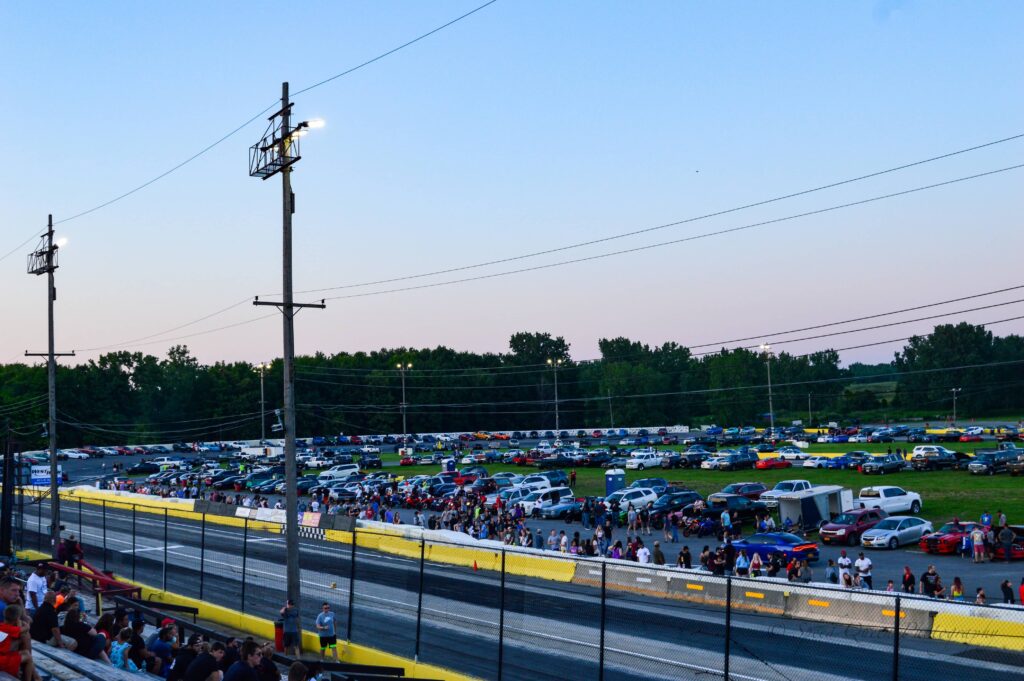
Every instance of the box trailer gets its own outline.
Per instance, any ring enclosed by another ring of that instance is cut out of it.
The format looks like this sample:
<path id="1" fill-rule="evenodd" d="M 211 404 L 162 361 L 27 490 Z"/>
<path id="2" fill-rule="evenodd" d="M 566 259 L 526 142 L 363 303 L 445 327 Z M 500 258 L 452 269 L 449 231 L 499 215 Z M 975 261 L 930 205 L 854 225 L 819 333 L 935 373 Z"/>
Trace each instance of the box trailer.
<path id="1" fill-rule="evenodd" d="M 816 529 L 844 511 L 853 508 L 853 494 L 851 490 L 838 485 L 819 485 L 807 490 L 785 494 L 778 497 L 778 508 L 780 520 L 784 523 L 788 517 L 794 529 Z"/>

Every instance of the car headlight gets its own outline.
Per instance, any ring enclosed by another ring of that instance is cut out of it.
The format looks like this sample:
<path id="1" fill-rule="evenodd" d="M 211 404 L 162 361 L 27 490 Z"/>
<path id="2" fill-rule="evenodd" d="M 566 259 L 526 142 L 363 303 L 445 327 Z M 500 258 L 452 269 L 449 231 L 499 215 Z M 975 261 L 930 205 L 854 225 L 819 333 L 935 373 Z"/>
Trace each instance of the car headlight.
<path id="1" fill-rule="evenodd" d="M 838 536 L 844 536 L 846 533 L 846 529 L 841 528 L 841 529 L 836 530 L 835 533 Z"/>

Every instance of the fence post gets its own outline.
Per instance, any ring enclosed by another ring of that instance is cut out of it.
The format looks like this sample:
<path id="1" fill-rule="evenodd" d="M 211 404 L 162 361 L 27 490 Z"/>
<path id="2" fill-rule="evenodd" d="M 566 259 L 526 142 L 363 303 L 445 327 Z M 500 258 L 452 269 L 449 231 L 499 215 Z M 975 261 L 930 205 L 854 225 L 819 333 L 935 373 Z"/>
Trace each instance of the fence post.
<path id="1" fill-rule="evenodd" d="M 723 673 L 725 681 L 729 681 L 730 677 L 730 659 L 731 637 L 731 609 L 732 587 L 732 576 L 726 578 L 727 582 L 726 595 L 725 630 L 724 658 Z"/>
<path id="2" fill-rule="evenodd" d="M 244 522 L 243 543 L 242 566 L 241 595 L 241 609 L 242 613 L 245 613 L 245 600 L 247 576 L 247 544 L 249 528 L 249 518 L 245 517 Z"/>
<path id="3" fill-rule="evenodd" d="M 40 496 L 36 498 L 37 514 L 37 550 L 41 552 L 42 544 L 41 546 L 42 528 L 42 497 Z"/>
<path id="4" fill-rule="evenodd" d="M 132 504 L 132 576 L 133 582 L 136 578 L 137 548 L 136 516 L 136 505 Z"/>
<path id="5" fill-rule="evenodd" d="M 898 681 L 899 677 L 899 665 L 900 629 L 901 603 L 901 597 L 897 594 L 895 598 L 894 619 L 893 659 L 892 670 L 892 677 L 893 681 Z"/>
<path id="6" fill-rule="evenodd" d="M 607 562 L 602 559 L 601 568 L 601 585 L 600 608 L 600 630 L 599 653 L 599 681 L 603 681 L 604 675 L 605 641 L 606 617 L 606 572 Z"/>
<path id="7" fill-rule="evenodd" d="M 164 544 L 163 549 L 162 582 L 162 590 L 166 592 L 167 588 L 168 548 L 168 509 L 164 508 L 164 533 L 163 540 Z"/>
<path id="8" fill-rule="evenodd" d="M 420 652 L 422 611 L 423 603 L 424 579 L 425 555 L 425 538 L 421 536 L 421 551 L 419 567 L 419 582 L 417 611 L 416 630 L 415 651 L 414 660 L 418 662 Z"/>
<path id="9" fill-rule="evenodd" d="M 199 600 L 203 600 L 205 576 L 205 544 L 206 522 L 206 513 L 202 514 L 201 527 L 201 542 L 200 553 L 199 596 Z"/>
<path id="10" fill-rule="evenodd" d="M 503 677 L 503 660 L 504 638 L 505 597 L 506 577 L 506 550 L 502 547 L 501 556 L 501 569 L 500 586 L 499 609 L 499 623 L 498 654 L 497 658 L 498 670 L 497 679 L 500 681 Z"/>
<path id="11" fill-rule="evenodd" d="M 103 570 L 107 571 L 107 539 L 106 524 L 107 516 L 106 500 L 102 500 L 102 531 L 103 553 Z"/>
<path id="12" fill-rule="evenodd" d="M 82 515 L 83 503 L 80 499 L 78 505 L 79 510 L 78 514 L 79 530 L 79 538 L 81 539 L 83 536 L 83 519 Z"/>
<path id="13" fill-rule="evenodd" d="M 347 631 L 346 640 L 351 642 L 352 638 L 354 607 L 354 585 L 356 565 L 356 551 L 357 537 L 356 528 L 353 527 L 351 542 L 350 567 L 349 584 L 349 597 L 347 617 Z"/>

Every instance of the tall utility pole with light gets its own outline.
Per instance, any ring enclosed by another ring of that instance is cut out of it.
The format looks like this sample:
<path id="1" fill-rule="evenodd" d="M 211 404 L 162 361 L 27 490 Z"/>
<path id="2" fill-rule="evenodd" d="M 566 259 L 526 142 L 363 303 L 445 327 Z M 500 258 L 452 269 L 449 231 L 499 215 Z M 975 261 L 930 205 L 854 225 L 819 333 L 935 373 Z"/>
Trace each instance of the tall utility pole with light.
<path id="1" fill-rule="evenodd" d="M 952 421 L 955 426 L 957 419 L 957 397 L 959 393 L 964 389 L 960 388 L 953 388 L 951 389 L 953 404 L 953 414 Z"/>
<path id="2" fill-rule="evenodd" d="M 323 127 L 323 121 L 304 121 L 292 128 L 288 82 L 282 84 L 281 109 L 268 118 L 269 124 L 262 139 L 250 148 L 249 163 L 249 175 L 265 180 L 279 173 L 282 177 L 283 233 L 283 285 L 281 302 L 260 301 L 257 296 L 253 305 L 271 305 L 281 310 L 283 321 L 283 408 L 285 443 L 286 595 L 299 609 L 301 592 L 298 531 L 298 498 L 297 489 L 295 383 L 294 372 L 294 315 L 301 308 L 325 308 L 324 301 L 314 304 L 294 303 L 292 271 L 292 215 L 294 211 L 294 196 L 290 181 L 291 167 L 300 159 L 299 138 L 313 128 Z"/>
<path id="3" fill-rule="evenodd" d="M 271 368 L 270 363 L 261 362 L 254 367 L 258 371 L 260 378 L 260 399 L 261 431 L 261 436 L 260 445 L 264 446 L 266 442 L 265 427 L 266 408 L 265 393 L 265 372 Z"/>
<path id="4" fill-rule="evenodd" d="M 402 399 L 401 401 L 402 425 L 403 432 L 402 445 L 403 449 L 408 443 L 407 414 L 406 389 L 406 371 L 411 370 L 413 366 L 411 362 L 401 362 L 396 365 L 401 374 Z"/>
<path id="5" fill-rule="evenodd" d="M 558 369 L 564 360 L 560 359 L 552 359 L 547 359 L 547 364 L 552 367 L 554 376 L 554 393 L 555 415 L 555 425 L 556 437 L 560 431 L 560 415 L 559 408 L 558 385 Z"/>
<path id="6" fill-rule="evenodd" d="M 769 410 L 770 426 L 773 437 L 774 435 L 774 414 L 771 375 L 771 358 L 772 356 L 770 344 L 762 343 L 759 347 L 765 357 L 767 370 L 768 386 Z"/>
<path id="7" fill-rule="evenodd" d="M 58 266 L 57 251 L 65 243 L 62 239 L 55 243 L 52 215 L 48 215 L 48 231 L 42 235 L 40 243 L 36 250 L 28 255 L 28 273 L 35 275 L 47 274 L 48 284 L 48 351 L 44 353 L 35 353 L 25 352 L 25 356 L 47 357 L 48 393 L 49 412 L 47 428 L 47 434 L 49 442 L 51 515 L 50 535 L 52 555 L 56 561 L 61 539 L 59 485 L 59 471 L 57 463 L 56 402 L 56 356 L 74 356 L 74 351 L 67 353 L 55 353 L 54 308 L 56 297 L 54 273 Z"/>

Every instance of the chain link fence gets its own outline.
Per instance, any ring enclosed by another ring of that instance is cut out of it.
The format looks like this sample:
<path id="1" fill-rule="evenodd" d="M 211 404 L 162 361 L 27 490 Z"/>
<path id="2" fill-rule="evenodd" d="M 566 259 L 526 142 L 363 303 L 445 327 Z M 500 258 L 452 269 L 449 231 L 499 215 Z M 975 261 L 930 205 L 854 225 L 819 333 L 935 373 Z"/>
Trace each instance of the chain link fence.
<path id="1" fill-rule="evenodd" d="M 323 602 L 335 613 L 338 638 L 485 679 L 536 681 L 546 679 L 725 679 L 799 681 L 823 678 L 932 680 L 953 674 L 993 681 L 1019 679 L 1024 659 L 1024 608 L 984 606 L 905 594 L 722 575 L 616 560 L 589 559 L 553 551 L 522 549 L 399 525 L 333 532 L 306 527 L 300 533 L 301 625 L 312 631 Z M 78 536 L 89 564 L 125 578 L 264 618 L 276 620 L 286 597 L 285 545 L 280 524 L 177 512 L 119 501 L 103 501 L 62 499 L 63 532 Z M 15 504 L 14 537 L 19 547 L 49 552 L 49 499 L 27 496 Z"/>

